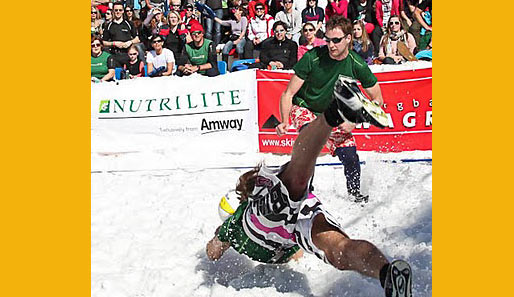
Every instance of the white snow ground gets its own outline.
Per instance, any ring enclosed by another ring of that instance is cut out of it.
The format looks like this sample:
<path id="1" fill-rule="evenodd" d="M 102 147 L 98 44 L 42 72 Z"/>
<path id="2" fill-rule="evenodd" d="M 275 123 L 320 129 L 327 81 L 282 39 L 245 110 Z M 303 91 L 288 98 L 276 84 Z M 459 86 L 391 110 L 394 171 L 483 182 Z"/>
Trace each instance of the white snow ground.
<path id="1" fill-rule="evenodd" d="M 108 139 L 99 139 L 93 134 L 92 158 L 91 247 L 91 290 L 94 297 L 206 296 L 384 296 L 378 281 L 350 272 L 341 272 L 307 254 L 300 261 L 281 266 L 261 265 L 230 249 L 219 262 L 209 262 L 204 253 L 205 245 L 221 222 L 217 213 L 217 205 L 221 196 L 234 186 L 237 179 L 246 169 L 216 169 L 214 167 L 253 166 L 262 159 L 269 165 L 279 165 L 288 160 L 289 156 L 252 153 L 241 154 L 198 151 L 191 149 L 174 150 L 136 151 L 115 154 L 103 152 L 97 143 L 107 143 Z M 390 154 L 360 152 L 361 161 L 367 162 L 362 167 L 362 187 L 364 192 L 370 194 L 370 203 L 361 206 L 349 201 L 346 196 L 345 179 L 341 166 L 317 166 L 314 182 L 315 191 L 351 237 L 369 240 L 374 243 L 390 258 L 401 258 L 410 261 L 414 272 L 414 296 L 419 297 L 432 296 L 432 214 L 432 164 L 427 162 L 404 163 L 383 162 L 390 160 L 431 158 L 431 151 Z M 329 156 L 318 158 L 318 163 L 333 163 L 338 160 Z M 222 142 L 209 147 L 224 146 Z"/>

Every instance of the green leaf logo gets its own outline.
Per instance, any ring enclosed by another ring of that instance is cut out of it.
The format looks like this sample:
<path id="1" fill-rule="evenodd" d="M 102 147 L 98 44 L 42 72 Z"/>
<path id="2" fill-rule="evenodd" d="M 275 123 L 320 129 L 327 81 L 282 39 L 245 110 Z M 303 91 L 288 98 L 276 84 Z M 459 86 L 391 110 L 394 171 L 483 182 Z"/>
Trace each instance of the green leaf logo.
<path id="1" fill-rule="evenodd" d="M 102 100 L 100 103 L 99 112 L 102 113 L 109 113 L 110 101 L 111 100 Z"/>

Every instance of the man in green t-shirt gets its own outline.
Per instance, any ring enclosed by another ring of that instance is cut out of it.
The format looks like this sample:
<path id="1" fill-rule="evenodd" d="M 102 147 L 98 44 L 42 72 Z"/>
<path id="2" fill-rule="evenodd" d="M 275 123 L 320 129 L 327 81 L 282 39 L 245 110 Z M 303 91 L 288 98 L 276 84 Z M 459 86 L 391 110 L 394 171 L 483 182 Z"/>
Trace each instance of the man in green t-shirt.
<path id="1" fill-rule="evenodd" d="M 352 42 L 352 25 L 351 21 L 341 16 L 334 16 L 326 23 L 327 31 L 325 35 L 327 46 L 317 47 L 307 52 L 293 68 L 295 72 L 281 97 L 280 104 L 281 122 L 276 128 L 277 135 L 282 136 L 287 132 L 289 125 L 289 118 L 299 131 L 315 119 L 318 114 L 324 112 L 331 102 L 334 85 L 340 74 L 359 80 L 364 90 L 372 100 L 381 106 L 383 102 L 381 91 L 376 78 L 369 68 L 366 62 L 357 54 L 349 49 Z M 360 193 L 360 163 L 356 148 L 356 141 L 351 132 L 355 127 L 355 123 L 345 122 L 332 131 L 327 143 L 328 148 L 333 156 L 338 156 L 345 168 L 348 194 L 357 202 L 368 202 L 368 196 Z"/>
<path id="2" fill-rule="evenodd" d="M 182 76 L 187 76 L 196 73 L 210 77 L 220 75 L 217 66 L 217 57 L 213 42 L 211 40 L 204 38 L 204 30 L 201 24 L 196 22 L 191 25 L 190 31 L 193 41 L 185 45 L 185 50 L 187 55 L 188 61 L 178 67 L 177 75 Z"/>

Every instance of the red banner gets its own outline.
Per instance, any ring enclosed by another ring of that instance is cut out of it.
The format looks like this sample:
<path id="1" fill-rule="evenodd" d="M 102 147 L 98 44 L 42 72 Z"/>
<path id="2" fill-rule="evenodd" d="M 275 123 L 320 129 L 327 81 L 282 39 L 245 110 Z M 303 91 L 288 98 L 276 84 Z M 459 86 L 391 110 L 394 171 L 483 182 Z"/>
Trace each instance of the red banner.
<path id="1" fill-rule="evenodd" d="M 382 129 L 366 124 L 358 125 L 354 132 L 359 150 L 385 152 L 396 152 L 418 150 L 432 150 L 432 68 L 413 70 L 375 73 L 379 82 L 384 100 L 384 109 L 390 118 L 390 126 Z M 259 139 L 259 152 L 290 153 L 298 132 L 292 128 L 287 135 L 280 137 L 276 135 L 274 127 L 278 124 L 280 119 L 279 106 L 280 95 L 285 89 L 292 75 L 288 73 L 258 70 L 257 75 L 258 109 Z M 324 152 L 329 152 L 325 147 Z"/>

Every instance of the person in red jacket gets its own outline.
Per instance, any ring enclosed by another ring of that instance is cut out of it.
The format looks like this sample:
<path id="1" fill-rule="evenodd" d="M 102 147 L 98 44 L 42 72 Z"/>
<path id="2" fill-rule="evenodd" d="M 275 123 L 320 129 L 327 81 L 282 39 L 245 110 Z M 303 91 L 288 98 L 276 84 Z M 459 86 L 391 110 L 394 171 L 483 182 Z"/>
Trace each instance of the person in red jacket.
<path id="1" fill-rule="evenodd" d="M 393 15 L 400 15 L 400 0 L 376 0 L 375 6 L 376 18 L 379 24 L 382 28 L 383 33 L 387 32 L 389 18 Z"/>
<path id="2" fill-rule="evenodd" d="M 339 15 L 344 16 L 346 19 L 347 17 L 349 0 L 328 0 L 328 2 L 325 11 L 325 17 L 327 22 L 329 20 L 331 16 L 335 15 Z"/>

